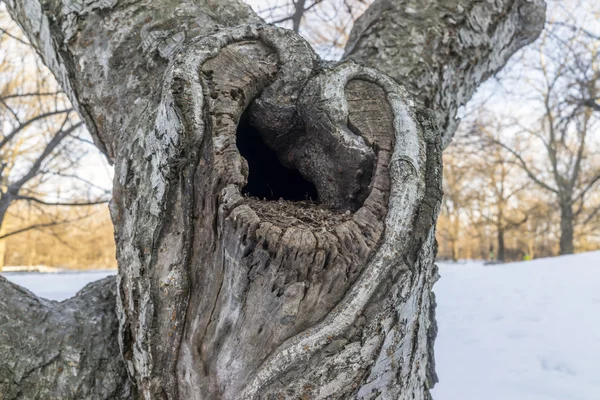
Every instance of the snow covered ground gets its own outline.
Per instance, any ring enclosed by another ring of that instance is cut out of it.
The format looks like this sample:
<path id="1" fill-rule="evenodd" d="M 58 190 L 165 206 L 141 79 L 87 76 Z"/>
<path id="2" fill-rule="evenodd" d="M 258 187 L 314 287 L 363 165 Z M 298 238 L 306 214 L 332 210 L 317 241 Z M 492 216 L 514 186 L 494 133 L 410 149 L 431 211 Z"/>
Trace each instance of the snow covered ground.
<path id="1" fill-rule="evenodd" d="M 477 264 L 454 265 L 439 263 L 441 278 L 434 289 L 437 296 L 439 333 L 435 348 L 437 368 L 440 382 L 433 391 L 434 400 L 600 400 L 600 251 L 569 256 L 492 266 Z"/>
<path id="2" fill-rule="evenodd" d="M 441 278 L 435 287 L 438 305 L 437 313 L 439 333 L 436 343 L 436 362 L 440 382 L 433 391 L 434 400 L 600 400 L 600 251 L 569 256 L 485 267 L 480 263 L 455 264 L 439 263 Z M 94 272 L 90 273 L 56 274 L 3 274 L 9 279 L 44 297 L 55 300 L 62 300 L 74 294 L 87 283 L 115 272 Z"/>

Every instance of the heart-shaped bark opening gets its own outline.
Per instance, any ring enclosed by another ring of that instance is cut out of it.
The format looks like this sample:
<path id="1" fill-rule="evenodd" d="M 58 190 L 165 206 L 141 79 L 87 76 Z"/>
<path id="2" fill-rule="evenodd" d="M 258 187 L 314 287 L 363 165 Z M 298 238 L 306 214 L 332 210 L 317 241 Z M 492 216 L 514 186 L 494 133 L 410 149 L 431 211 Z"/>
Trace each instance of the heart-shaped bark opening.
<path id="1" fill-rule="evenodd" d="M 319 74 L 307 90 L 310 72 L 297 88 L 288 86 L 292 79 L 271 48 L 258 41 L 242 41 L 225 46 L 214 56 L 197 67 L 183 66 L 176 71 L 190 75 L 179 81 L 175 91 L 183 120 L 196 122 L 204 134 L 190 192 L 193 196 L 191 215 L 196 216 L 189 246 L 189 300 L 180 356 L 187 359 L 186 366 L 204 366 L 181 371 L 181 376 L 188 376 L 192 386 L 207 393 L 224 390 L 242 390 L 230 383 L 244 381 L 267 357 L 289 338 L 321 321 L 343 298 L 348 289 L 359 277 L 382 237 L 390 187 L 388 166 L 394 137 L 393 116 L 385 91 L 375 83 L 347 78 L 352 82 L 341 84 L 335 98 L 318 100 L 323 92 Z M 323 80 L 337 76 L 337 70 L 324 70 Z M 230 351 L 238 347 L 254 349 L 237 356 Z M 344 117 L 331 111 L 341 103 Z M 203 93 L 203 104 L 199 102 L 198 93 Z M 203 110 L 197 116 L 189 110 Z M 190 74 L 200 70 L 198 78 Z"/>
<path id="2" fill-rule="evenodd" d="M 390 165 L 409 164 L 416 170 L 411 151 L 418 149 L 409 139 L 402 142 L 394 162 L 392 158 L 396 131 L 413 128 L 399 88 L 373 71 L 352 63 L 320 66 L 281 47 L 274 48 L 243 33 L 243 40 L 233 41 L 226 35 L 212 53 L 201 52 L 189 54 L 173 67 L 172 99 L 186 140 L 185 149 L 196 163 L 187 163 L 182 186 L 171 185 L 174 196 L 166 212 L 180 217 L 187 228 L 182 231 L 174 218 L 167 220 L 161 232 L 163 245 L 157 252 L 154 264 L 162 266 L 161 282 L 172 283 L 174 275 L 181 277 L 181 289 L 162 292 L 159 310 L 184 317 L 182 325 L 172 325 L 168 316 L 156 331 L 167 332 L 163 348 L 179 348 L 179 362 L 176 367 L 169 352 L 153 362 L 179 368 L 177 375 L 191 392 L 180 391 L 186 398 L 197 392 L 234 397 L 272 353 L 294 336 L 320 323 L 344 298 L 349 288 L 362 278 L 359 291 L 370 290 L 359 306 L 364 308 L 386 276 L 390 262 L 379 263 L 374 276 L 365 268 L 382 244 L 391 190 Z M 347 339 L 353 337 L 351 320 L 338 323 Z M 171 266 L 175 257 L 184 257 L 185 270 L 174 272 Z M 393 106 L 406 114 L 407 123 L 397 126 Z M 381 301 L 374 300 L 375 307 L 364 312 L 366 320 L 376 317 Z M 166 113 L 172 98 L 166 97 L 164 102 Z M 393 215 L 403 216 L 411 210 L 404 205 L 404 211 Z M 242 354 L 235 353 L 238 348 L 248 349 Z"/>

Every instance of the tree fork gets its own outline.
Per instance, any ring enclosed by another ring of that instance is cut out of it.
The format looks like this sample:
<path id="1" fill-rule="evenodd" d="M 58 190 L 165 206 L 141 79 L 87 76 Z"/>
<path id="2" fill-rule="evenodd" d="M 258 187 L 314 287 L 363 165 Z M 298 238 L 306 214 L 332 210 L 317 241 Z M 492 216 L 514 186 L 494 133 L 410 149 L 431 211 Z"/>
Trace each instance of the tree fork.
<path id="1" fill-rule="evenodd" d="M 441 148 L 449 130 L 437 125 L 454 117 L 453 107 L 471 94 L 440 103 L 432 113 L 422 108 L 433 91 L 415 92 L 411 75 L 388 77 L 389 65 L 382 64 L 383 72 L 352 62 L 328 63 L 321 61 L 307 43 L 292 32 L 265 25 L 245 6 L 233 0 L 173 4 L 160 0 L 143 5 L 116 0 L 81 4 L 70 0 L 7 2 L 8 8 L 53 71 L 89 127 L 96 142 L 115 165 L 114 197 L 111 206 L 119 266 L 116 294 L 120 352 L 124 362 L 110 378 L 112 387 L 124 388 L 115 398 L 128 398 L 134 390 L 124 384 L 126 369 L 141 399 L 331 398 L 430 399 L 429 389 L 435 381 L 432 344 L 436 333 L 432 287 L 436 277 L 434 231 L 441 198 Z M 493 62 L 465 75 L 453 68 L 439 83 L 468 81 L 469 89 L 504 64 L 515 49 L 536 37 L 540 26 L 520 30 L 522 3 L 528 3 L 532 21 L 543 20 L 543 2 L 523 0 L 471 7 L 470 0 L 455 11 L 499 21 L 478 33 Z M 249 180 L 288 196 L 291 169 L 301 190 L 314 190 L 317 200 L 255 198 Z M 60 377 L 47 385 L 47 393 L 58 393 L 64 398 L 93 398 L 100 388 L 76 395 L 58 391 L 69 382 Z M 115 337 L 113 329 L 104 329 L 105 343 L 84 356 L 104 360 Z M 434 18 L 425 22 L 440 24 L 434 36 L 457 28 Z M 259 163 L 240 154 L 246 145 L 262 157 Z M 19 394 L 20 383 L 0 375 L 0 381 Z M 364 45 L 373 37 L 358 24 L 358 36 Z M 9 313 L 0 331 L 21 317 Z M 473 21 L 467 18 L 456 23 L 467 32 Z M 512 45 L 500 52 L 495 43 Z M 56 304 L 51 313 L 65 312 Z M 272 167 L 260 169 L 268 158 Z M 358 49 L 352 57 L 361 62 Z M 406 83 L 409 94 L 397 82 Z"/>

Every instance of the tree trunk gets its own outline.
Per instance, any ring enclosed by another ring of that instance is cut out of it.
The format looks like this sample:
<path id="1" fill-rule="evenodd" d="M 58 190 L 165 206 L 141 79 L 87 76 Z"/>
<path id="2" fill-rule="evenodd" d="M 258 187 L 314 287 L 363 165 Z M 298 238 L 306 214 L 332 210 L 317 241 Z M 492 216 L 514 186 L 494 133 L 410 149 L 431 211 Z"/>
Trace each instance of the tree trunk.
<path id="1" fill-rule="evenodd" d="M 450 242 L 452 247 L 452 261 L 457 262 L 459 258 L 459 248 L 460 226 L 460 217 L 457 212 L 453 219 L 452 224 L 453 227 L 452 238 Z"/>
<path id="2" fill-rule="evenodd" d="M 450 240 L 451 252 L 451 257 L 453 262 L 457 262 L 459 257 L 458 241 L 456 239 L 452 239 Z"/>
<path id="3" fill-rule="evenodd" d="M 427 399 L 434 383 L 433 342 L 436 332 L 432 286 L 435 281 L 435 225 L 441 201 L 441 135 L 436 123 L 442 108 L 433 116 L 420 106 L 427 101 L 408 92 L 383 72 L 352 62 L 324 63 L 296 33 L 265 25 L 245 6 L 234 0 L 185 2 L 158 0 L 143 4 L 116 0 L 89 2 L 27 0 L 8 2 L 8 7 L 64 87 L 99 145 L 116 165 L 112 209 L 119 267 L 117 282 L 118 343 L 129 374 L 143 399 L 207 399 L 300 398 Z M 519 15 L 527 2 L 509 1 L 502 16 L 495 7 L 476 8 L 477 16 L 494 21 Z M 474 32 L 465 17 L 457 23 L 464 34 L 500 37 L 501 46 L 516 30 Z M 512 48 L 489 53 L 498 69 L 512 53 Z M 447 35 L 449 25 L 436 19 L 439 29 L 432 37 Z M 544 10 L 537 1 L 533 11 L 539 16 Z M 471 0 L 462 12 L 472 13 Z M 11 390 L 20 391 L 20 383 L 11 384 Z M 472 85 L 483 78 L 469 76 Z M 110 378 L 116 385 L 124 376 Z M 530 41 L 540 32 L 531 30 Z M 414 19 L 415 29 L 424 20 Z M 461 76 L 451 77 L 460 86 Z"/>
<path id="4" fill-rule="evenodd" d="M 504 228 L 500 226 L 498 227 L 497 228 L 497 242 L 498 246 L 497 255 L 497 261 L 505 262 L 505 247 Z"/>
<path id="5" fill-rule="evenodd" d="M 0 273 L 5 265 L 6 257 L 6 252 L 7 242 L 6 238 L 2 238 L 7 232 L 6 225 L 4 221 L 8 207 L 8 202 L 4 201 L 4 195 L 0 202 Z"/>
<path id="6" fill-rule="evenodd" d="M 574 254 L 574 246 L 573 242 L 574 240 L 573 213 L 573 209 L 571 201 L 567 201 L 560 205 L 560 234 L 559 249 L 560 255 Z"/>

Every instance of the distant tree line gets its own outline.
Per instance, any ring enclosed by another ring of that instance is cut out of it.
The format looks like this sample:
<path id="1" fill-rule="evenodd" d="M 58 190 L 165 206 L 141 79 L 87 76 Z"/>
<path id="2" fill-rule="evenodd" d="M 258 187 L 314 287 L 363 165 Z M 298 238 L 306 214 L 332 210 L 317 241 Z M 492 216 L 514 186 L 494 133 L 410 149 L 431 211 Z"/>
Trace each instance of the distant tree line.
<path id="1" fill-rule="evenodd" d="M 5 265 L 18 266 L 31 266 L 44 265 L 76 270 L 81 269 L 109 269 L 116 268 L 115 247 L 113 236 L 113 229 L 108 209 L 105 205 L 90 206 L 84 210 L 80 207 L 54 208 L 43 213 L 29 205 L 23 204 L 14 207 L 4 221 L 9 226 L 50 224 L 54 221 L 66 220 L 71 222 L 63 224 L 55 224 L 37 229 L 32 229 L 17 235 L 6 238 L 6 250 L 0 262 Z"/>

